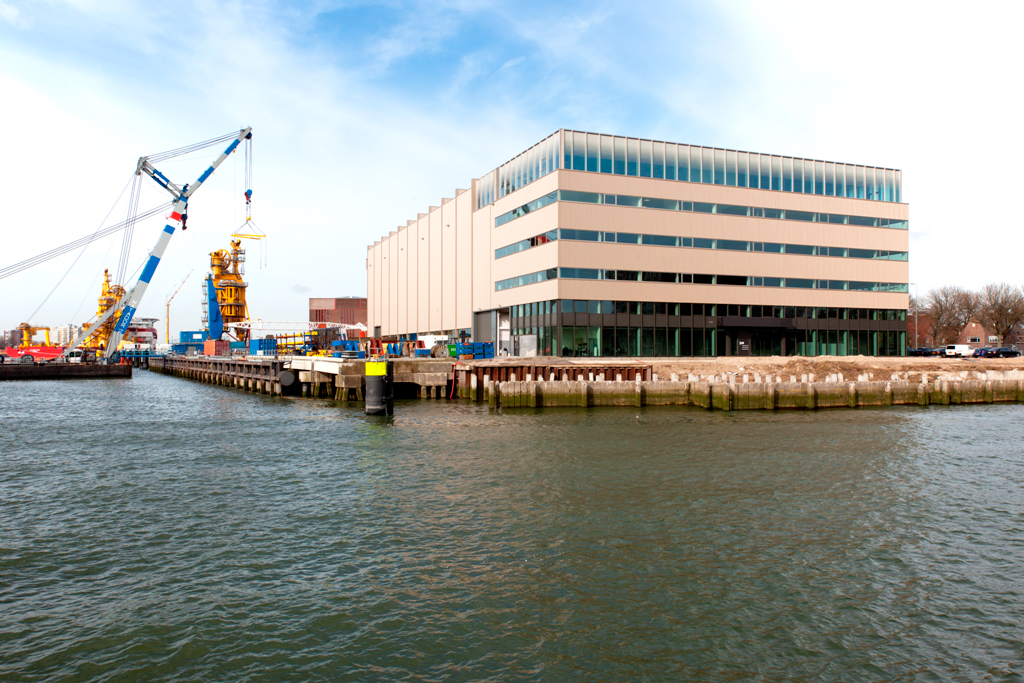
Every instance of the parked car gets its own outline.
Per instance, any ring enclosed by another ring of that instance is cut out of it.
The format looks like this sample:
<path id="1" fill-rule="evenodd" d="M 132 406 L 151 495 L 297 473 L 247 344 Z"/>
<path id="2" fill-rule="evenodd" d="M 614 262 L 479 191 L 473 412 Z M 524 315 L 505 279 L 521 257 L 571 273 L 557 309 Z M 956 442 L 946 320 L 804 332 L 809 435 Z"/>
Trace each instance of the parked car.
<path id="1" fill-rule="evenodd" d="M 908 349 L 908 356 L 915 357 L 928 356 L 932 355 L 932 349 L 927 347 L 922 347 L 920 348 L 914 348 Z"/>
<path id="2" fill-rule="evenodd" d="M 986 357 L 987 353 L 990 349 L 987 347 L 983 347 L 981 348 L 975 349 L 971 355 L 973 357 Z"/>
<path id="3" fill-rule="evenodd" d="M 1019 357 L 1021 356 L 1021 352 L 1015 348 L 1005 347 L 993 349 L 993 357 L 1002 358 L 1008 358 Z"/>
<path id="4" fill-rule="evenodd" d="M 972 355 L 976 355 L 975 351 L 971 346 L 964 344 L 965 345 L 957 344 L 951 344 L 946 346 L 944 355 L 947 357 L 971 357 Z"/>

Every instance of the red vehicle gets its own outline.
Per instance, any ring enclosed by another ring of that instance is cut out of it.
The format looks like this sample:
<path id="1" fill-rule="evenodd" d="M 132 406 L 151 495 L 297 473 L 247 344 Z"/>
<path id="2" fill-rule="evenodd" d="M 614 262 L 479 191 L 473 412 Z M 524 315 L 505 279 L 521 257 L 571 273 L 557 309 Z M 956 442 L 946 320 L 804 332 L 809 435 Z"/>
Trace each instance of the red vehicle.
<path id="1" fill-rule="evenodd" d="M 16 347 L 8 346 L 5 351 L 6 356 L 13 360 L 38 361 L 46 361 L 55 359 L 63 353 L 64 347 L 50 345 L 49 333 L 50 329 L 46 327 L 34 327 L 24 322 L 19 328 L 22 334 L 22 340 L 20 345 Z M 45 344 L 37 345 L 33 343 L 33 337 L 37 331 L 45 331 Z"/>

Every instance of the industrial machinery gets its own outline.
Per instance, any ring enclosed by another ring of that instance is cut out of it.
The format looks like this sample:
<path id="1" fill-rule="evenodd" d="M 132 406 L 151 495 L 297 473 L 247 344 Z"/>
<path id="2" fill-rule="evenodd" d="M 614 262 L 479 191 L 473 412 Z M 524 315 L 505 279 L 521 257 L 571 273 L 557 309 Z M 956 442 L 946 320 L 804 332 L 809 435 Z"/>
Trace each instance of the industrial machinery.
<path id="1" fill-rule="evenodd" d="M 248 285 L 244 280 L 245 251 L 241 247 L 241 236 L 233 235 L 230 244 L 230 250 L 223 249 L 210 253 L 210 262 L 211 272 L 203 284 L 203 322 L 208 330 L 209 339 L 220 339 L 225 329 L 238 341 L 249 341 L 249 331 L 248 327 L 239 327 L 239 323 L 249 323 L 249 315 L 246 300 L 246 290 Z"/>
<path id="2" fill-rule="evenodd" d="M 23 323 L 17 328 L 21 334 L 21 341 L 17 347 L 8 346 L 5 352 L 6 356 L 12 359 L 20 359 L 26 362 L 51 360 L 60 356 L 63 351 L 63 347 L 51 345 L 49 333 L 51 328 L 33 326 L 28 323 Z M 45 344 L 34 344 L 34 337 L 37 332 L 45 332 Z"/>
<path id="3" fill-rule="evenodd" d="M 121 312 L 114 308 L 126 293 L 124 288 L 119 285 L 112 285 L 109 269 L 104 269 L 103 280 L 97 304 L 97 318 L 102 318 L 103 322 L 96 326 L 92 334 L 82 340 L 80 345 L 86 348 L 98 350 L 105 350 L 116 325 L 116 316 Z M 88 328 L 88 324 L 83 324 L 83 328 Z"/>
<path id="4" fill-rule="evenodd" d="M 137 163 L 136 176 L 147 175 L 173 196 L 173 207 L 169 216 L 170 221 L 161 232 L 156 244 L 152 250 L 136 285 L 117 298 L 116 302 L 99 315 L 98 319 L 84 331 L 64 351 L 65 355 L 88 339 L 117 313 L 117 321 L 106 340 L 104 355 L 108 360 L 116 352 L 131 323 L 137 309 L 149 285 L 173 234 L 178 226 L 185 230 L 187 226 L 187 207 L 189 199 L 195 192 L 236 149 L 244 141 L 251 141 L 252 135 L 251 128 L 247 127 L 233 134 L 151 157 L 141 157 Z M 208 147 L 228 139 L 232 140 L 229 145 L 194 183 L 178 186 L 152 165 L 154 161 L 161 161 Z"/>

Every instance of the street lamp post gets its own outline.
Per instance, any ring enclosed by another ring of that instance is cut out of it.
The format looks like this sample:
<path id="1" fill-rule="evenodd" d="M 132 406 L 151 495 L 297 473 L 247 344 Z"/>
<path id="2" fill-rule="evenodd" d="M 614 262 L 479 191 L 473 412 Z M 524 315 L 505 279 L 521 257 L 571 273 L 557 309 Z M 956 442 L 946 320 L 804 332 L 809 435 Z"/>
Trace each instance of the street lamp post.
<path id="1" fill-rule="evenodd" d="M 920 302 L 918 296 L 918 288 L 917 283 L 911 283 L 915 288 L 915 295 L 914 293 L 915 301 L 914 311 L 915 333 L 915 342 L 914 347 L 919 349 L 918 330 L 918 310 L 920 306 Z"/>

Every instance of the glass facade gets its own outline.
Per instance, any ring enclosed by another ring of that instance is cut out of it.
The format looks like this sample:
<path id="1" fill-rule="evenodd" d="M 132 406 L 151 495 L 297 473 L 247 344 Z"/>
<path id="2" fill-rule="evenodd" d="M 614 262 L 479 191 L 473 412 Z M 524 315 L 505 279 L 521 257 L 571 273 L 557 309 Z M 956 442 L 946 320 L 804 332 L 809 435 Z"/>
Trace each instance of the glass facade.
<path id="1" fill-rule="evenodd" d="M 592 172 L 764 189 L 779 191 L 895 202 L 902 202 L 902 178 L 900 170 L 852 165 L 693 146 L 564 130 L 555 133 L 477 181 L 476 209 L 480 209 L 559 168 Z"/>
<path id="2" fill-rule="evenodd" d="M 586 300 L 562 300 L 525 304 L 509 307 L 513 344 L 521 335 L 537 335 L 539 355 L 588 357 L 635 356 L 666 357 L 694 356 L 703 357 L 739 355 L 741 340 L 749 349 L 749 355 L 833 355 L 899 356 L 906 354 L 906 311 L 899 309 L 871 309 Z"/>
<path id="3" fill-rule="evenodd" d="M 658 271 L 617 270 L 579 267 L 557 267 L 495 282 L 495 291 L 501 291 L 555 279 L 607 280 L 680 284 L 696 284 L 808 289 L 823 289 L 871 292 L 908 293 L 908 283 L 893 283 L 839 280 L 798 279 L 781 277 L 754 276 L 722 274 L 662 272 Z"/>

